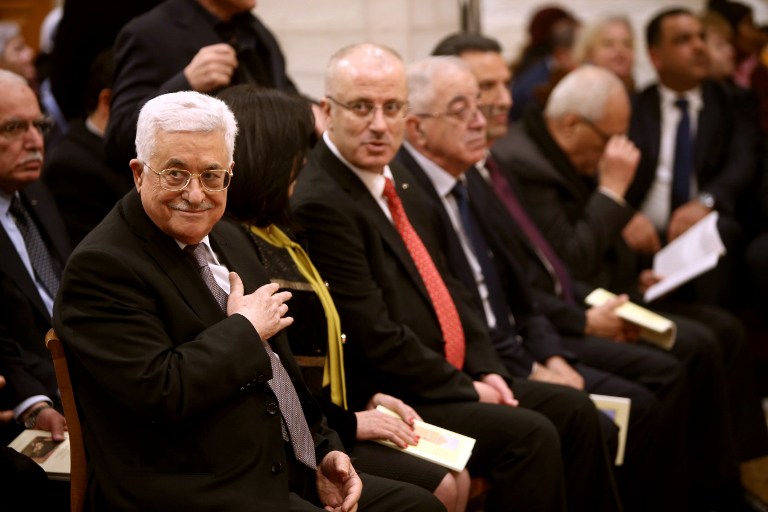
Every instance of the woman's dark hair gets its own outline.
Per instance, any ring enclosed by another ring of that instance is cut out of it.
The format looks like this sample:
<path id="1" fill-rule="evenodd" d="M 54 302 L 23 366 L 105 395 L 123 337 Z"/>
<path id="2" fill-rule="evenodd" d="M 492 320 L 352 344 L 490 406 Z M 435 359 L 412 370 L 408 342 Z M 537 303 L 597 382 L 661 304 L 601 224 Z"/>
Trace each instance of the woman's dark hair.
<path id="1" fill-rule="evenodd" d="M 254 85 L 237 85 L 221 91 L 217 96 L 230 107 L 237 120 L 239 128 L 234 151 L 235 168 L 232 183 L 228 190 L 227 210 L 240 220 L 262 227 L 274 224 L 290 227 L 289 188 L 302 166 L 308 150 L 310 137 L 314 128 L 314 118 L 308 101 L 300 97 L 287 94 L 277 90 L 264 88 Z"/>

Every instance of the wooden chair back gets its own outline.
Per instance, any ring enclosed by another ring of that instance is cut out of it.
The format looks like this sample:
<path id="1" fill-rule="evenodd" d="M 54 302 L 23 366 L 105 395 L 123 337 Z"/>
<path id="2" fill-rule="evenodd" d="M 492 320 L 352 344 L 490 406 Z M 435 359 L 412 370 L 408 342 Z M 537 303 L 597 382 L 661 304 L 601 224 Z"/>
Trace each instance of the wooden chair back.
<path id="1" fill-rule="evenodd" d="M 85 452 L 80 422 L 70 378 L 66 356 L 63 345 L 52 328 L 50 329 L 45 338 L 46 347 L 51 353 L 67 424 L 70 446 L 71 463 L 70 486 L 70 504 L 72 512 L 83 512 L 87 481 Z"/>

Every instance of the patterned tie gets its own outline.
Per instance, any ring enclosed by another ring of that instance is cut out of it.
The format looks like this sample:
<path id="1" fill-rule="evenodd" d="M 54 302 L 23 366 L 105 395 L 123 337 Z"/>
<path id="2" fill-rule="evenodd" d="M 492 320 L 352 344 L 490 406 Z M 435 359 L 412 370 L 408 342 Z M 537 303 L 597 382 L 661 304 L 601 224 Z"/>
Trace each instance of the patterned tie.
<path id="1" fill-rule="evenodd" d="M 688 201 L 690 197 L 691 175 L 693 167 L 693 146 L 691 134 L 690 118 L 688 110 L 688 101 L 683 98 L 679 98 L 674 103 L 676 108 L 680 110 L 681 115 L 677 129 L 675 143 L 675 152 L 673 166 L 673 174 L 671 198 L 671 210 L 673 211 L 680 206 Z"/>
<path id="2" fill-rule="evenodd" d="M 387 177 L 383 194 L 393 219 L 394 224 L 402 239 L 424 283 L 438 319 L 445 343 L 445 353 L 447 361 L 459 369 L 463 368 L 465 354 L 465 339 L 459 316 L 454 303 L 443 281 L 423 243 L 409 221 L 391 180 Z"/>
<path id="3" fill-rule="evenodd" d="M 198 270 L 205 283 L 210 290 L 223 311 L 226 313 L 227 297 L 226 293 L 216 282 L 207 260 L 207 248 L 203 243 L 187 245 L 184 250 L 197 264 Z"/>
<path id="4" fill-rule="evenodd" d="M 316 469 L 316 462 L 313 438 L 303 413 L 298 395 L 288 374 L 277 355 L 272 350 L 268 343 L 264 345 L 270 358 L 273 373 L 273 377 L 268 383 L 277 397 L 282 416 L 281 427 L 284 440 L 291 442 L 296 459 L 311 469 Z"/>
<path id="5" fill-rule="evenodd" d="M 509 182 L 506 178 L 491 155 L 488 155 L 485 166 L 489 173 L 495 193 L 501 200 L 507 210 L 534 247 L 536 252 L 546 268 L 551 271 L 562 298 L 571 304 L 575 303 L 571 279 L 565 265 L 522 206 L 519 201 Z"/>
<path id="6" fill-rule="evenodd" d="M 14 217 L 18 228 L 23 238 L 33 268 L 35 273 L 51 297 L 56 297 L 60 281 L 60 268 L 52 259 L 43 239 L 34 221 L 24 207 L 18 196 L 14 195 L 11 201 L 9 211 Z"/>

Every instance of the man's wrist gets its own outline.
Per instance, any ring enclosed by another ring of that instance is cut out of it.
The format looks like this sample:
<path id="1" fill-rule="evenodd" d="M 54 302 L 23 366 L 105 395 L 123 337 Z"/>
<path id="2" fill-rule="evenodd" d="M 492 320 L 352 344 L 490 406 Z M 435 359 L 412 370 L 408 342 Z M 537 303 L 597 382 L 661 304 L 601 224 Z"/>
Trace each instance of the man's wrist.
<path id="1" fill-rule="evenodd" d="M 34 429 L 37 424 L 37 418 L 40 413 L 45 410 L 53 408 L 52 405 L 47 402 L 41 402 L 32 406 L 19 418 L 20 422 L 25 428 L 30 429 Z"/>

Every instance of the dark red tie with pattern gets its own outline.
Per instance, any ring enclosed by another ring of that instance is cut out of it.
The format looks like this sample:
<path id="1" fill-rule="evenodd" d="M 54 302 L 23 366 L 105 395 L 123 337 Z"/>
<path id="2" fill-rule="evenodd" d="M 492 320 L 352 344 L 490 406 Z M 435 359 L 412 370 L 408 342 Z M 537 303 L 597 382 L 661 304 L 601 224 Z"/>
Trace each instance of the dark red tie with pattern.
<path id="1" fill-rule="evenodd" d="M 455 305 L 443 281 L 422 241 L 409 221 L 406 214 L 401 201 L 397 194 L 391 179 L 386 178 L 383 194 L 392 216 L 395 227 L 399 233 L 424 283 L 438 319 L 445 343 L 445 354 L 447 361 L 457 368 L 462 369 L 465 356 L 465 342 L 463 330 Z"/>

